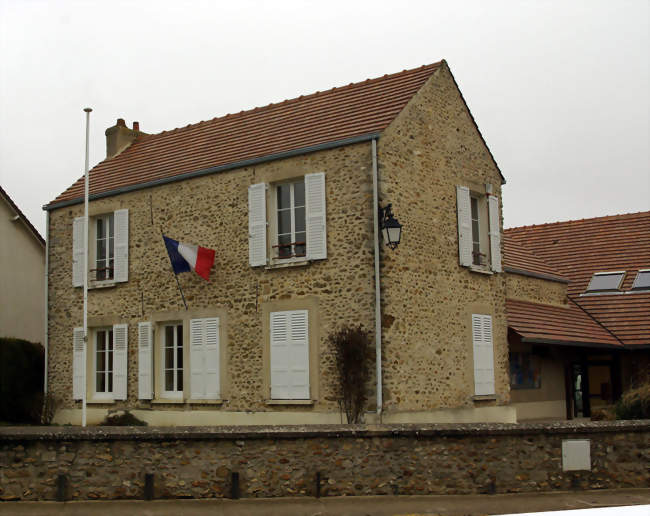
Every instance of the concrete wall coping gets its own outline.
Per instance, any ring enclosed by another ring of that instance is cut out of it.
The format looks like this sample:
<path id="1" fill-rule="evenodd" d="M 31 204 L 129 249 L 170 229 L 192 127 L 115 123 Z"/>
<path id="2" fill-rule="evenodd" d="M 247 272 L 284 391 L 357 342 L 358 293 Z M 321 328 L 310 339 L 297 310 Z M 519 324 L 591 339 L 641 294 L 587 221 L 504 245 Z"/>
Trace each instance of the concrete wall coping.
<path id="1" fill-rule="evenodd" d="M 228 426 L 148 427 L 127 426 L 121 427 L 99 426 L 82 428 L 77 426 L 18 426 L 0 427 L 0 441 L 114 441 L 125 440 L 148 441 L 177 440 L 227 440 L 325 438 L 344 438 L 413 437 L 420 438 L 443 437 L 467 437 L 509 435 L 559 434 L 566 435 L 578 434 L 644 432 L 650 431 L 650 420 L 630 421 L 601 421 L 504 424 L 498 423 L 446 424 L 336 425 Z"/>

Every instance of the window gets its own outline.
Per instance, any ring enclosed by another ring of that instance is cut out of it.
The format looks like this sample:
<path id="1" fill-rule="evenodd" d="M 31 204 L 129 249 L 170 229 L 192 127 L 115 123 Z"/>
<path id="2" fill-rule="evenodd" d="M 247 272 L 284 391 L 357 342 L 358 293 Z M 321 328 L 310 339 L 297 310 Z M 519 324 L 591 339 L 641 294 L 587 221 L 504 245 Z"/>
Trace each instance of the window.
<path id="1" fill-rule="evenodd" d="M 89 246 L 88 253 L 89 283 L 101 286 L 101 282 L 128 282 L 128 209 L 121 209 L 111 212 L 89 217 Z M 73 220 L 73 253 L 72 282 L 75 287 L 83 286 L 84 260 L 84 217 L 78 217 Z"/>
<path id="2" fill-rule="evenodd" d="M 539 357 L 527 352 L 509 352 L 510 374 L 510 385 L 512 389 L 537 389 L 541 388 L 541 362 Z"/>
<path id="3" fill-rule="evenodd" d="M 485 254 L 481 252 L 480 224 L 479 207 L 479 199 L 474 196 L 470 196 L 471 212 L 472 245 L 472 263 L 476 265 L 483 265 L 485 262 Z"/>
<path id="4" fill-rule="evenodd" d="M 113 360 L 114 356 L 113 341 L 113 330 L 108 328 L 95 331 L 95 393 L 96 397 L 103 395 L 110 395 L 112 398 L 113 386 Z"/>
<path id="5" fill-rule="evenodd" d="M 457 207 L 458 225 L 459 259 L 460 265 L 479 271 L 488 271 L 501 272 L 501 232 L 499 206 L 497 197 L 488 193 L 472 191 L 466 186 L 457 186 Z M 493 188 L 486 184 L 485 191 L 490 192 Z"/>
<path id="6" fill-rule="evenodd" d="M 626 271 L 616 271 L 614 272 L 610 272 L 596 273 L 593 275 L 587 288 L 587 293 L 596 292 L 613 292 L 618 291 Z"/>
<path id="7" fill-rule="evenodd" d="M 472 314 L 472 332 L 473 348 L 474 368 L 475 396 L 495 395 L 494 359 L 492 323 L 492 318 L 490 315 Z"/>
<path id="8" fill-rule="evenodd" d="M 200 400 L 220 401 L 222 392 L 221 380 L 225 375 L 225 365 L 227 361 L 227 344 L 221 345 L 227 338 L 226 334 L 221 332 L 221 320 L 226 316 L 224 311 L 215 318 L 213 310 L 193 310 L 191 315 L 187 312 L 167 312 L 153 317 L 161 322 L 146 321 L 138 323 L 138 398 L 145 400 L 155 399 L 175 403 L 182 402 L 201 402 Z M 191 318 L 204 315 L 208 317 Z"/>
<path id="9" fill-rule="evenodd" d="M 277 250 L 275 257 L 279 258 L 306 257 L 305 185 L 303 180 L 295 182 L 280 184 L 275 187 L 276 193 L 276 212 L 277 244 L 273 246 Z"/>
<path id="10" fill-rule="evenodd" d="M 97 217 L 94 221 L 95 227 L 95 239 L 96 243 L 95 262 L 95 269 L 91 268 L 91 278 L 93 271 L 96 280 L 100 281 L 105 280 L 109 280 L 114 278 L 114 214 L 109 214 Z"/>
<path id="11" fill-rule="evenodd" d="M 83 328 L 74 328 L 73 333 L 73 399 L 78 400 L 83 398 L 84 390 L 90 394 L 93 399 L 101 401 L 127 400 L 128 337 L 128 324 L 115 324 L 111 327 L 88 328 L 88 341 L 89 345 L 87 351 L 89 358 L 88 362 L 84 362 L 84 339 Z"/>
<path id="12" fill-rule="evenodd" d="M 309 375 L 310 364 L 309 357 L 309 325 L 308 310 L 270 312 L 270 375 L 271 399 L 278 400 L 308 400 L 310 396 Z"/>
<path id="13" fill-rule="evenodd" d="M 163 397 L 168 398 L 183 398 L 183 328 L 182 324 L 165 324 L 163 330 Z"/>
<path id="14" fill-rule="evenodd" d="M 249 186 L 249 262 L 251 266 L 266 266 L 294 261 L 327 259 L 326 225 L 325 173 L 306 174 L 302 179 L 296 178 L 290 181 L 270 184 L 260 183 Z"/>
<path id="15" fill-rule="evenodd" d="M 632 286 L 632 290 L 646 290 L 650 289 L 650 268 L 645 270 L 639 270 L 635 278 L 634 282 Z"/>

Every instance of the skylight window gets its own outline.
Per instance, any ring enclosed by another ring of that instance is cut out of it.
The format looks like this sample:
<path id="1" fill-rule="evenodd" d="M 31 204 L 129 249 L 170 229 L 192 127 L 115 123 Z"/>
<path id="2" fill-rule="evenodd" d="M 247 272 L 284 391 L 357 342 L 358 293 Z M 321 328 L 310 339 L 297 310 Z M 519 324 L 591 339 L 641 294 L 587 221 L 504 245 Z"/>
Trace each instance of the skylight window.
<path id="1" fill-rule="evenodd" d="M 621 283 L 625 274 L 625 271 L 619 271 L 615 272 L 611 272 L 595 273 L 592 278 L 587 288 L 587 293 L 596 292 L 607 292 L 618 291 Z"/>
<path id="2" fill-rule="evenodd" d="M 650 290 L 650 268 L 645 270 L 639 270 L 632 286 L 632 290 Z"/>

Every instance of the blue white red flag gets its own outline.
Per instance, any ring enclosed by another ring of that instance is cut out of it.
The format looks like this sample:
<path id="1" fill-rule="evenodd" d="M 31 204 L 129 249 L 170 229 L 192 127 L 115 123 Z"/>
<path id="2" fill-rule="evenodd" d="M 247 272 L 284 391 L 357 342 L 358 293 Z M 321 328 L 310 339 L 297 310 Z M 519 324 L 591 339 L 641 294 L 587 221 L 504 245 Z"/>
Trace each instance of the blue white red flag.
<path id="1" fill-rule="evenodd" d="M 193 270 L 200 276 L 209 281 L 209 276 L 210 270 L 214 263 L 215 251 L 204 247 L 179 242 L 163 235 L 164 240 L 175 275 L 176 274 Z"/>

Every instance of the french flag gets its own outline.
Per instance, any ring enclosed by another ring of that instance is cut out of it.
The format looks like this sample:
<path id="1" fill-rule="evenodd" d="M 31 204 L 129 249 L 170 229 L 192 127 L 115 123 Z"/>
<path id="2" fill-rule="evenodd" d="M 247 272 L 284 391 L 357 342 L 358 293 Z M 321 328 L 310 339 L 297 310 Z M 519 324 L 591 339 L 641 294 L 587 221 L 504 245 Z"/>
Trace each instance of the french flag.
<path id="1" fill-rule="evenodd" d="M 214 263 L 215 251 L 210 249 L 194 245 L 182 243 L 163 235 L 164 240 L 175 275 L 176 274 L 193 270 L 200 276 L 209 281 L 209 276 L 210 270 Z"/>

